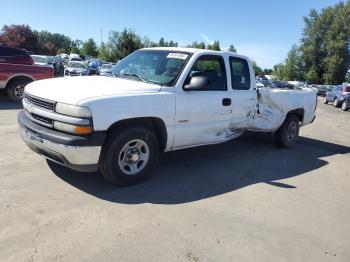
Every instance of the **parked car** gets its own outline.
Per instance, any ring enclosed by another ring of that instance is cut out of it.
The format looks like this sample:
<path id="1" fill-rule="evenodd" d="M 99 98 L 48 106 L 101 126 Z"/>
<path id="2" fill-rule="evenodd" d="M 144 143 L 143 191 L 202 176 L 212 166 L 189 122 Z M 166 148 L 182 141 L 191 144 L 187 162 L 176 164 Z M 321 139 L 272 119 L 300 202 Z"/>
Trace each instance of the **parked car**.
<path id="1" fill-rule="evenodd" d="M 112 76 L 112 70 L 113 64 L 103 64 L 101 67 L 100 71 L 100 75 L 103 76 Z"/>
<path id="2" fill-rule="evenodd" d="M 324 98 L 324 104 L 329 104 L 327 103 L 332 102 L 335 108 L 336 107 L 340 107 L 344 101 L 344 100 L 350 96 L 350 85 L 344 84 L 346 85 L 340 85 L 336 86 L 331 90 L 326 92 L 326 96 Z"/>
<path id="3" fill-rule="evenodd" d="M 51 58 L 53 57 L 41 55 L 31 55 L 31 56 L 33 60 L 35 65 L 46 66 L 50 67 L 54 69 L 54 60 Z"/>
<path id="4" fill-rule="evenodd" d="M 90 70 L 89 74 L 92 75 L 98 75 L 100 72 L 100 67 L 102 63 L 100 60 L 96 59 L 93 59 L 89 61 L 89 72 Z"/>
<path id="5" fill-rule="evenodd" d="M 0 91 L 7 93 L 11 100 L 17 102 L 22 99 L 24 87 L 29 83 L 33 81 L 42 79 L 51 78 L 54 76 L 54 72 L 53 68 L 34 65 L 34 62 L 31 56 L 24 50 L 9 47 L 0 45 Z"/>
<path id="6" fill-rule="evenodd" d="M 271 81 L 274 85 L 275 86 L 278 88 L 285 89 L 294 89 L 294 86 L 285 81 L 279 80 L 275 80 Z"/>
<path id="7" fill-rule="evenodd" d="M 161 152 L 224 142 L 238 137 L 248 130 L 264 132 L 275 132 L 278 145 L 287 148 L 292 147 L 296 144 L 300 127 L 313 122 L 317 103 L 316 92 L 312 89 L 295 90 L 291 91 L 268 88 L 256 89 L 253 66 L 247 57 L 228 52 L 185 48 L 148 48 L 136 51 L 123 59 L 111 69 L 115 77 L 102 77 L 96 76 L 76 78 L 59 78 L 32 83 L 26 87 L 23 102 L 24 110 L 19 112 L 18 119 L 22 138 L 31 149 L 53 161 L 79 171 L 100 171 L 109 182 L 124 185 L 135 184 L 145 179 L 155 165 Z"/>
<path id="8" fill-rule="evenodd" d="M 67 66 L 65 70 L 65 76 L 76 76 L 89 75 L 89 70 L 87 65 L 85 62 L 77 61 L 70 61 Z"/>

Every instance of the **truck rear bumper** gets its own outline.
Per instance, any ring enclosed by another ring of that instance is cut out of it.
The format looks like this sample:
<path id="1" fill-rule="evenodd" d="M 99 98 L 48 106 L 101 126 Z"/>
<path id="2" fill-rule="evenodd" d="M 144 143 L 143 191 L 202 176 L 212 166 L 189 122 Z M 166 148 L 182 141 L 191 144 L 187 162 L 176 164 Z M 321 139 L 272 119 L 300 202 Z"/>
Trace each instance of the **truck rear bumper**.
<path id="1" fill-rule="evenodd" d="M 87 137 L 76 136 L 60 132 L 44 127 L 32 122 L 25 114 L 23 110 L 18 113 L 18 120 L 21 137 L 30 149 L 39 154 L 51 160 L 74 170 L 85 172 L 92 172 L 97 171 L 99 158 L 102 146 L 105 136 L 105 134 L 101 132 L 95 133 Z"/>

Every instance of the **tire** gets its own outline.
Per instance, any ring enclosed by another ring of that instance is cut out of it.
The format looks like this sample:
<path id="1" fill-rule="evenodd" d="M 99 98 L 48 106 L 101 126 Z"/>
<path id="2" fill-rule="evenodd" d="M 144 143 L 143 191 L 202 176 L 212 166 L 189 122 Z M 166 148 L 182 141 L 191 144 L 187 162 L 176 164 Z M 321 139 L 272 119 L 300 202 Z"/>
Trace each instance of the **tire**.
<path id="1" fill-rule="evenodd" d="M 335 98 L 333 104 L 334 107 L 339 107 L 340 105 L 338 98 Z"/>
<path id="2" fill-rule="evenodd" d="M 128 127 L 113 133 L 107 140 L 103 148 L 99 163 L 99 169 L 104 178 L 112 183 L 123 186 L 127 186 L 139 183 L 145 180 L 148 176 L 150 172 L 154 167 L 158 160 L 159 154 L 159 147 L 157 139 L 154 133 L 148 129 L 143 127 Z"/>
<path id="3" fill-rule="evenodd" d="M 11 83 L 10 84 L 7 89 L 7 94 L 12 101 L 15 102 L 19 102 L 22 100 L 23 96 L 24 88 L 27 84 L 31 82 L 30 80 L 24 79 L 17 79 L 19 80 L 15 80 Z"/>
<path id="4" fill-rule="evenodd" d="M 287 115 L 287 116 L 281 127 L 277 130 L 276 135 L 276 141 L 279 146 L 285 148 L 289 148 L 293 147 L 296 143 L 298 139 L 300 125 L 300 121 L 297 115 L 291 114 L 293 115 Z"/>
<path id="5" fill-rule="evenodd" d="M 343 111 L 347 111 L 349 105 L 348 104 L 347 100 L 343 100 L 345 101 L 343 102 L 341 108 Z"/>
<path id="6" fill-rule="evenodd" d="M 323 99 L 323 103 L 326 104 L 328 104 L 328 101 L 326 95 Z"/>

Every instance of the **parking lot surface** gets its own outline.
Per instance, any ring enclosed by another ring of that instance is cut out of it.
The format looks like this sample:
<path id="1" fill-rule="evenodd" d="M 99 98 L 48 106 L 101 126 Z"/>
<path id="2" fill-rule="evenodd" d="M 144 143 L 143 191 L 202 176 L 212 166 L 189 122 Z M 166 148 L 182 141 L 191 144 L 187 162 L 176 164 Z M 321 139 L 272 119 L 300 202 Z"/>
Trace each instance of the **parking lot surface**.
<path id="1" fill-rule="evenodd" d="M 16 116 L 21 107 L 0 98 L 0 261 L 350 261 L 350 113 L 319 102 L 315 122 L 301 129 L 301 137 L 295 148 L 283 149 L 276 147 L 272 135 L 250 134 L 224 144 L 173 152 L 162 155 L 159 165 L 149 180 L 141 184 L 125 188 L 116 187 L 106 182 L 97 174 L 86 174 L 75 172 L 54 164 L 48 164 L 45 159 L 30 151 L 20 139 L 17 128 Z"/>

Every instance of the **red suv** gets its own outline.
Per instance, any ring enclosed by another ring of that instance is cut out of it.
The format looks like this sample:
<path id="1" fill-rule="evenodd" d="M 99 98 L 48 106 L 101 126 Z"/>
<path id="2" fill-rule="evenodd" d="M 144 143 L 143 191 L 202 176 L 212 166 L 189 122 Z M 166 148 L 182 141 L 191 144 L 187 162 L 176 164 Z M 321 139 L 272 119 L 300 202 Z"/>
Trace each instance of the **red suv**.
<path id="1" fill-rule="evenodd" d="M 2 45 L 0 45 L 0 91 L 5 91 L 12 101 L 16 102 L 20 101 L 23 95 L 23 91 L 25 86 L 32 81 L 54 77 L 54 71 L 51 67 L 40 66 L 34 65 L 34 61 L 27 52 L 23 50 Z"/>

